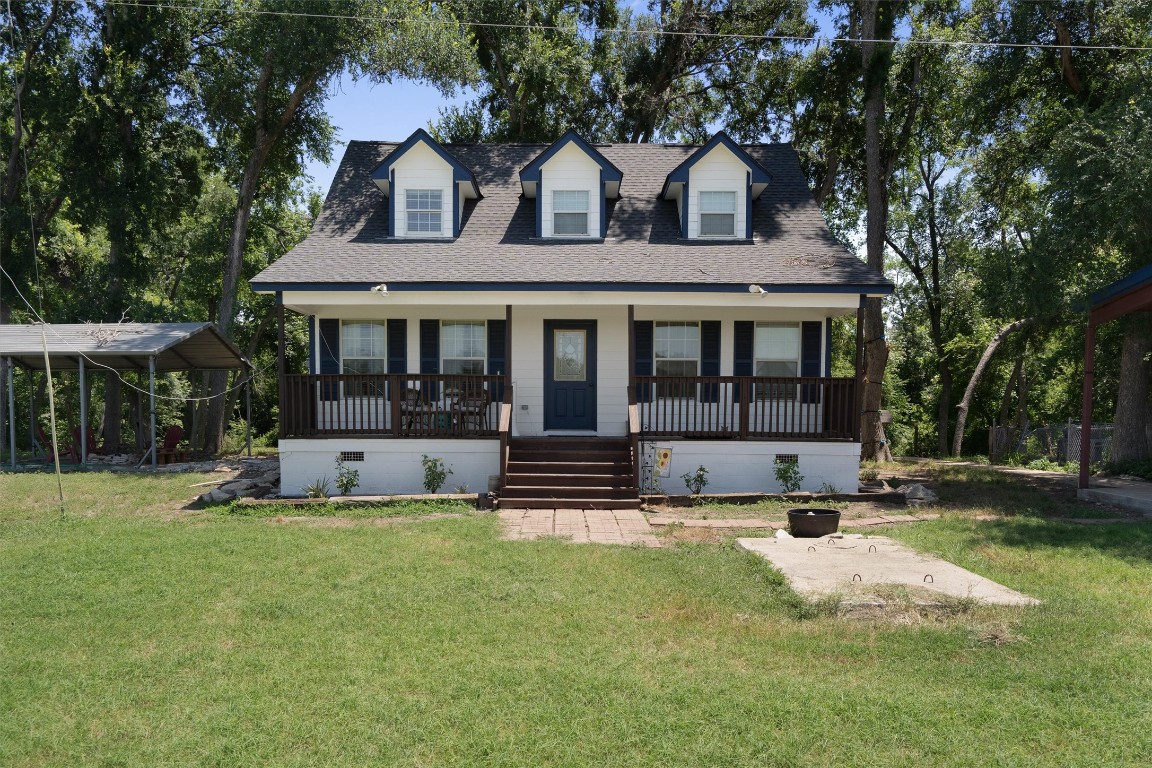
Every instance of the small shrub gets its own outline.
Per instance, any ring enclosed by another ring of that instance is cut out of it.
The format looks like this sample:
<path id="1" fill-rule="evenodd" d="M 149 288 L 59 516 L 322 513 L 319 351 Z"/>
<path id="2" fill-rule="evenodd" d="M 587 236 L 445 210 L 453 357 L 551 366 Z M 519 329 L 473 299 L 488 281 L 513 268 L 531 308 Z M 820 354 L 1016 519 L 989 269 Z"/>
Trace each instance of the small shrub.
<path id="1" fill-rule="evenodd" d="M 867 482 L 875 481 L 879 479 L 879 471 L 877 467 L 870 465 L 865 465 L 860 467 L 859 476 L 859 480 Z"/>
<path id="2" fill-rule="evenodd" d="M 775 478 L 782 488 L 784 493 L 792 493 L 799 490 L 805 477 L 799 473 L 798 462 L 792 461 L 777 461 L 774 467 Z"/>
<path id="3" fill-rule="evenodd" d="M 339 454 L 337 454 L 336 463 L 337 475 L 335 483 L 343 496 L 351 495 L 352 491 L 359 486 L 359 474 L 358 470 L 347 467 Z"/>
<path id="4" fill-rule="evenodd" d="M 829 483 L 825 482 L 821 484 L 820 492 L 826 494 L 836 494 L 840 493 L 840 489 Z"/>
<path id="5" fill-rule="evenodd" d="M 708 484 L 707 476 L 708 472 L 707 468 L 701 465 L 695 472 L 683 474 L 681 478 L 693 496 L 698 496 Z"/>
<path id="6" fill-rule="evenodd" d="M 316 479 L 316 480 L 302 488 L 308 498 L 328 498 L 331 494 L 330 480 L 326 477 Z"/>
<path id="7" fill-rule="evenodd" d="M 469 489 L 467 483 L 463 483 L 456 486 L 455 489 L 455 493 L 460 494 L 467 494 Z"/>
<path id="8" fill-rule="evenodd" d="M 437 457 L 433 458 L 426 455 L 422 455 L 421 463 L 424 469 L 424 488 L 429 493 L 438 493 L 440 488 L 445 484 L 448 475 L 452 474 L 452 470 L 446 466 L 442 458 Z"/>

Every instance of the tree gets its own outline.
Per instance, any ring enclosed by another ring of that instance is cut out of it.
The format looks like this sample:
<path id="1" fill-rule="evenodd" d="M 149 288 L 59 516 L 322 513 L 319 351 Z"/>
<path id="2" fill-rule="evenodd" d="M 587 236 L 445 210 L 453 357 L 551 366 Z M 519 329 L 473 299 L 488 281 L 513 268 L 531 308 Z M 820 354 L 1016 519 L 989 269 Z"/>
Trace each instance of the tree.
<path id="1" fill-rule="evenodd" d="M 316 0 L 254 3 L 225 3 L 216 14 L 219 36 L 201 52 L 196 67 L 203 111 L 222 163 L 238 191 L 222 272 L 222 286 L 215 320 L 225 336 L 231 336 L 253 208 L 260 196 L 284 198 L 291 191 L 291 180 L 300 175 L 305 154 L 327 159 L 334 134 L 323 108 L 326 86 L 345 72 L 386 83 L 396 76 L 429 81 L 446 90 L 468 75 L 463 35 L 443 9 L 433 11 L 418 1 L 322 2 Z M 226 422 L 227 373 L 213 372 L 210 383 L 205 449 L 214 453 L 223 438 Z"/>

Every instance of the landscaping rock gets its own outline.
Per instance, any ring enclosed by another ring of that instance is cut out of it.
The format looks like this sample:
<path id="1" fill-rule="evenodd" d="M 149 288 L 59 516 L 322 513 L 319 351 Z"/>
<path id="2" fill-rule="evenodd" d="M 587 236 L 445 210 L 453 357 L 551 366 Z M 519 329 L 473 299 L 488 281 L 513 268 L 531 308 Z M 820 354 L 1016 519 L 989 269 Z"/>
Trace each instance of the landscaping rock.
<path id="1" fill-rule="evenodd" d="M 226 483 L 219 487 L 221 491 L 235 495 L 239 495 L 243 492 L 251 489 L 257 484 L 247 480 L 236 480 Z"/>
<path id="2" fill-rule="evenodd" d="M 914 483 L 899 487 L 896 491 L 904 495 L 909 502 L 927 503 L 934 502 L 938 500 L 937 494 L 923 485 L 918 483 Z"/>
<path id="3" fill-rule="evenodd" d="M 197 500 L 202 503 L 220 503 L 232 500 L 236 496 L 219 488 L 216 488 L 201 495 Z"/>

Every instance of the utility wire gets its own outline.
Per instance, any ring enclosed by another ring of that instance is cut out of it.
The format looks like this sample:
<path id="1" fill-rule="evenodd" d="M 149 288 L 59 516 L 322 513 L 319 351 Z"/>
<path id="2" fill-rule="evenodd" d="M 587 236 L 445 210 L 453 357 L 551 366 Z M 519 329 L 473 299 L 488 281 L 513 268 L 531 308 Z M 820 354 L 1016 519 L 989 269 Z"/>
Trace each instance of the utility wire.
<path id="1" fill-rule="evenodd" d="M 617 27 L 600 29 L 594 25 L 583 25 L 591 34 L 636 37 L 685 37 L 738 40 L 767 40 L 815 45 L 836 43 L 859 44 L 921 45 L 951 47 L 1058 50 L 1069 49 L 1083 50 L 1152 52 L 1152 46 L 1097 45 L 1093 44 L 1023 43 L 936 39 L 865 39 L 816 35 L 810 36 L 771 34 L 726 33 Z M 459 28 L 472 27 L 502 30 L 529 30 L 568 31 L 572 25 L 517 23 L 505 23 L 427 18 L 416 18 L 360 15 L 356 14 L 332 14 L 245 7 L 241 8 L 189 3 L 157 2 L 146 7 L 170 10 L 182 10 L 209 13 L 224 13 L 384 23 L 412 23 Z M 139 7 L 140 3 L 129 0 L 106 0 L 105 5 Z"/>

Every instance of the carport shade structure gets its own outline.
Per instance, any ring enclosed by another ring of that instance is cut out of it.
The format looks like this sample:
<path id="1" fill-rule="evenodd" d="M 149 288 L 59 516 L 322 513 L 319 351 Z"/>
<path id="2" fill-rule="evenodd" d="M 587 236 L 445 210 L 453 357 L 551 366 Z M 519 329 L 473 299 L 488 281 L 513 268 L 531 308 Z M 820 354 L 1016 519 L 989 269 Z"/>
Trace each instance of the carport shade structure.
<path id="1" fill-rule="evenodd" d="M 85 391 L 84 379 L 88 365 L 118 371 L 149 371 L 150 424 L 152 439 L 152 466 L 157 466 L 155 373 L 161 372 L 244 369 L 245 384 L 250 385 L 252 366 L 212 323 L 39 324 L 0 325 L 0 358 L 6 359 L 10 369 L 16 364 L 30 371 L 46 369 L 45 355 L 52 370 L 79 371 L 81 391 Z M 10 374 L 8 383 L 10 445 L 15 446 L 14 385 Z M 82 461 L 87 459 L 87 428 L 80 429 Z M 87 403 L 81 397 L 81 424 L 87 426 Z M 249 426 L 251 417 L 250 390 L 248 386 L 247 403 Z M 15 450 L 11 450 L 12 462 L 15 467 Z"/>
<path id="2" fill-rule="evenodd" d="M 1152 265 L 1141 269 L 1091 295 L 1088 306 L 1088 320 L 1085 342 L 1085 371 L 1082 396 L 1081 438 L 1078 488 L 1088 488 L 1091 442 L 1092 410 L 1094 388 L 1094 363 L 1097 326 L 1135 312 L 1152 311 Z"/>

